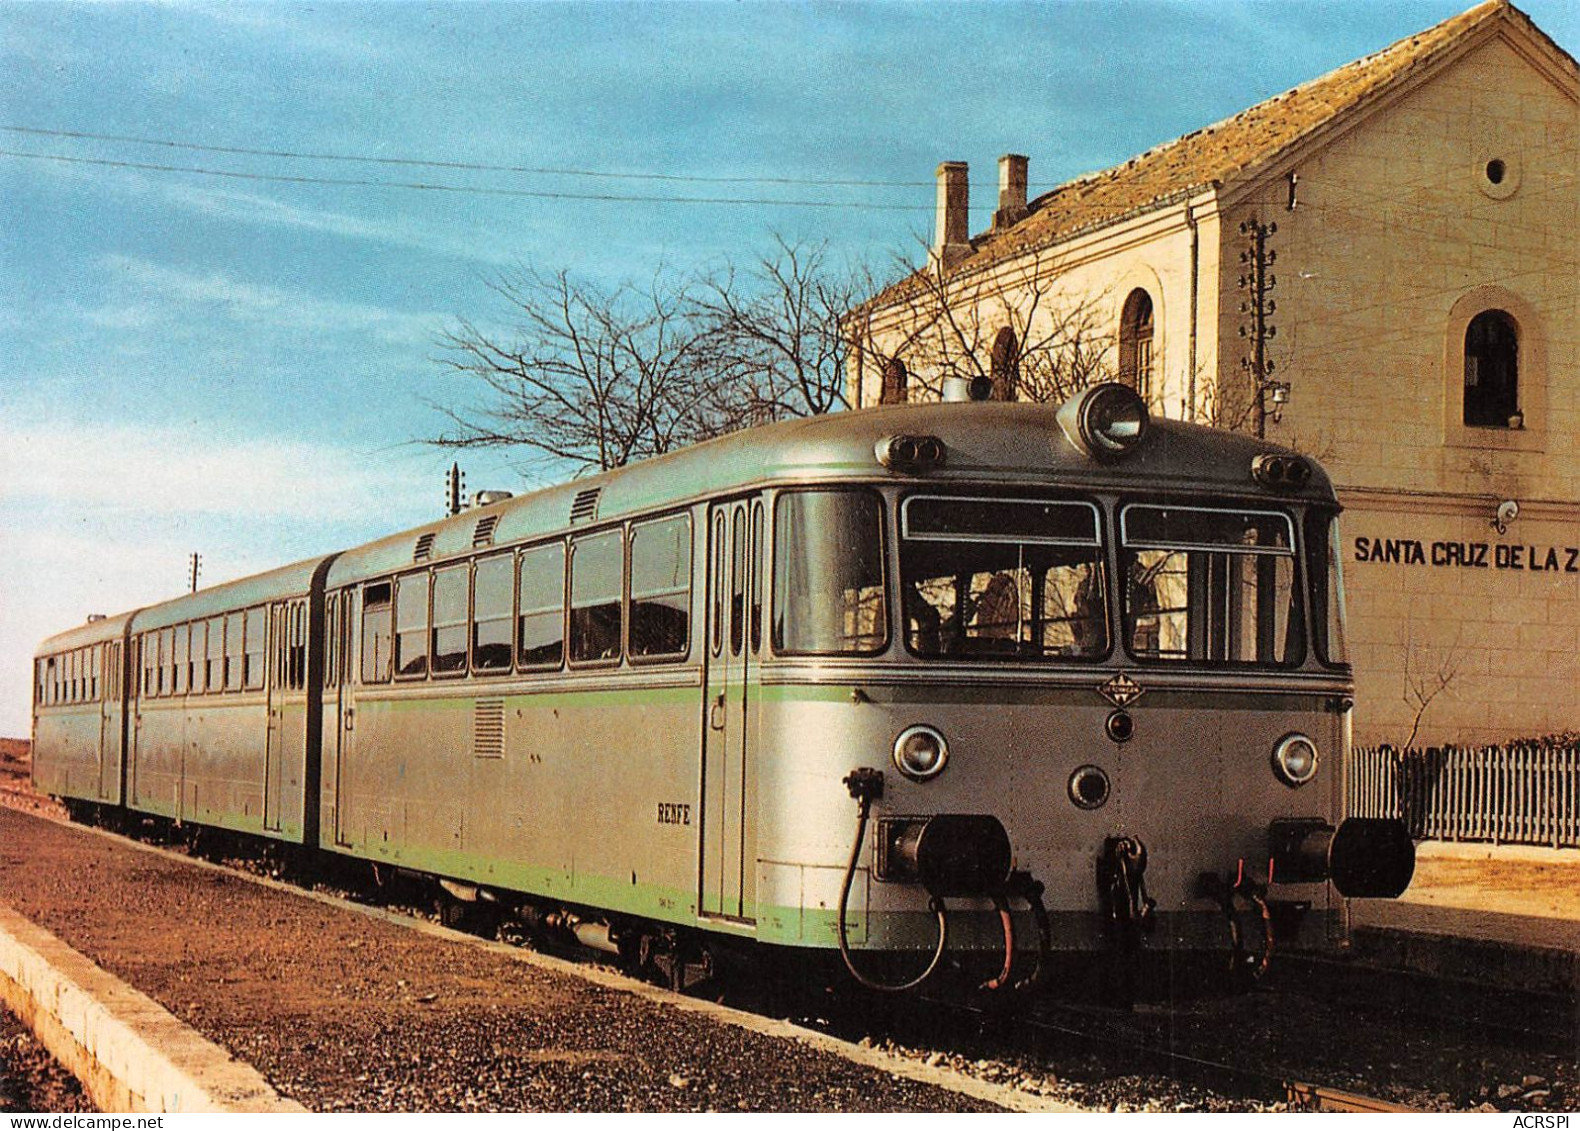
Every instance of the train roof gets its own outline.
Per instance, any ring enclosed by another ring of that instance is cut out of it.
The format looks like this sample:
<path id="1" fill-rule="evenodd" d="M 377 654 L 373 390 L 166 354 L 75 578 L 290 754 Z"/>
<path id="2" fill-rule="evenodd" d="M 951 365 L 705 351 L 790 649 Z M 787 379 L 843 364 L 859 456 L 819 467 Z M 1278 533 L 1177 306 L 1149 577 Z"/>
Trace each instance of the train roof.
<path id="1" fill-rule="evenodd" d="M 1253 437 L 1155 417 L 1136 450 L 1107 463 L 1094 460 L 1066 437 L 1057 420 L 1058 407 L 1019 402 L 899 404 L 793 420 L 731 434 L 642 462 L 473 509 L 336 554 L 320 556 L 83 625 L 48 638 L 37 651 L 41 655 L 118 638 L 129 625 L 140 632 L 308 593 L 315 571 L 324 567 L 330 587 L 400 571 L 419 561 L 444 561 L 492 544 L 505 545 L 582 525 L 679 506 L 713 495 L 763 486 L 858 480 L 920 484 L 973 483 L 1128 492 L 1134 488 L 1334 503 L 1332 483 L 1314 460 L 1310 479 L 1298 490 L 1274 493 L 1251 478 L 1251 460 L 1264 453 L 1295 455 L 1290 449 Z M 879 441 L 897 435 L 938 437 L 948 449 L 943 465 L 922 475 L 890 470 L 875 455 Z"/>
<path id="2" fill-rule="evenodd" d="M 146 608 L 136 614 L 134 629 L 139 632 L 246 608 L 271 601 L 307 595 L 314 572 L 334 555 L 324 555 L 201 590 Z"/>
<path id="3" fill-rule="evenodd" d="M 134 615 L 135 611 L 96 618 L 47 638 L 36 649 L 35 656 L 50 655 L 89 645 L 120 639 L 123 635 L 127 625 Z"/>
<path id="4" fill-rule="evenodd" d="M 420 526 L 345 552 L 333 562 L 327 582 L 331 587 L 412 567 L 416 561 L 443 561 L 491 544 L 504 545 L 579 525 L 662 509 L 738 488 L 849 479 L 921 483 L 976 482 L 1127 490 L 1135 486 L 1333 502 L 1331 483 L 1314 460 L 1310 480 L 1298 491 L 1275 493 L 1251 479 L 1251 460 L 1261 453 L 1296 455 L 1292 450 L 1254 437 L 1154 417 L 1140 446 L 1124 458 L 1098 463 L 1069 440 L 1057 422 L 1058 406 L 1010 401 L 895 405 L 792 420 L 735 433 L 625 467 L 550 487 Z M 935 435 L 948 446 L 944 466 L 922 476 L 884 468 L 874 453 L 879 440 L 896 435 Z"/>

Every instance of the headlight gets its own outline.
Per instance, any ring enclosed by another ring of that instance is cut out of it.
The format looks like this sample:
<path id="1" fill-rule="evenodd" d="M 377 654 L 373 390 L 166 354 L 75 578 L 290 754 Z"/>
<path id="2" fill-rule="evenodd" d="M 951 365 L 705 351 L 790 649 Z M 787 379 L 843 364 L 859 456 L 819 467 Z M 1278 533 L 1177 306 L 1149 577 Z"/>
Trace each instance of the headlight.
<path id="1" fill-rule="evenodd" d="M 925 725 L 916 725 L 903 730 L 895 740 L 892 760 L 901 773 L 914 780 L 927 780 L 939 774 L 945 767 L 948 757 L 947 743 L 943 735 L 933 727 Z"/>
<path id="2" fill-rule="evenodd" d="M 1127 454 L 1141 443 L 1149 424 L 1149 414 L 1145 403 L 1136 391 L 1122 384 L 1111 382 L 1091 387 L 1073 397 L 1060 408 L 1056 417 L 1069 439 L 1081 450 L 1099 459 L 1113 459 Z"/>
<path id="3" fill-rule="evenodd" d="M 1273 750 L 1272 763 L 1275 774 L 1285 784 L 1292 787 L 1304 785 L 1315 777 L 1318 768 L 1319 754 L 1314 742 L 1306 736 L 1298 733 L 1292 733 L 1279 740 Z"/>

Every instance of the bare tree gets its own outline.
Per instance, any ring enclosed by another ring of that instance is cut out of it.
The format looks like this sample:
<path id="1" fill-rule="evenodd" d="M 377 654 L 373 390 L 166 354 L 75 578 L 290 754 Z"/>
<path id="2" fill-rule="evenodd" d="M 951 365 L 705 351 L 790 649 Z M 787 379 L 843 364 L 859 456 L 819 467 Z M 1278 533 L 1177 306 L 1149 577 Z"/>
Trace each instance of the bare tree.
<path id="1" fill-rule="evenodd" d="M 1103 295 L 1069 293 L 1061 287 L 1060 266 L 1053 252 L 1043 249 L 964 276 L 944 274 L 932 266 L 914 271 L 892 290 L 887 301 L 858 309 L 846 320 L 847 334 L 862 344 L 864 356 L 879 367 L 900 358 L 920 386 L 935 396 L 941 395 L 944 380 L 951 377 L 992 382 L 995 398 L 1046 402 L 1059 401 L 1090 384 L 1114 378 L 1110 363 L 1112 338 L 1102 313 Z"/>
<path id="2" fill-rule="evenodd" d="M 1451 689 L 1457 679 L 1464 657 L 1457 641 L 1448 647 L 1433 649 L 1416 641 L 1411 628 L 1402 647 L 1404 664 L 1402 698 L 1413 712 L 1412 727 L 1401 748 L 1409 750 L 1419 734 L 1428 709 L 1439 696 Z"/>
<path id="3" fill-rule="evenodd" d="M 607 469 L 671 450 L 710 433 L 706 383 L 697 371 L 701 332 L 688 285 L 658 274 L 645 290 L 627 284 L 608 292 L 563 270 L 550 275 L 530 270 L 489 284 L 509 308 L 513 325 L 507 336 L 488 333 L 464 318 L 441 338 L 442 363 L 451 373 L 470 378 L 473 397 L 438 405 L 453 427 L 431 441 L 446 448 L 523 448 L 582 469 Z"/>
<path id="4" fill-rule="evenodd" d="M 840 319 L 863 297 L 870 280 L 862 271 L 849 267 L 836 269 L 830 261 L 828 245 L 793 242 L 776 233 L 773 250 L 742 271 L 730 263 L 703 279 L 695 307 L 704 329 L 700 355 L 718 419 L 734 425 L 748 425 L 801 416 L 822 414 L 846 407 L 845 368 L 849 344 L 840 329 Z"/>

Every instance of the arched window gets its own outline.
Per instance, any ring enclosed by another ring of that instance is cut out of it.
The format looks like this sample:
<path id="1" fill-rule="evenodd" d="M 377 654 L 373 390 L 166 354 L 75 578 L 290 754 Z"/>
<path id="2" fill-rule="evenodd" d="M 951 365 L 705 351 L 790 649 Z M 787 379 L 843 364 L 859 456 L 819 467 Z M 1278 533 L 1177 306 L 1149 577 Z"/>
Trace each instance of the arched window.
<path id="1" fill-rule="evenodd" d="M 1013 330 L 1005 326 L 996 336 L 991 355 L 991 376 L 993 388 L 992 399 L 1002 401 L 1014 401 L 1017 397 L 1019 370 L 1018 341 Z"/>
<path id="2" fill-rule="evenodd" d="M 1470 321 L 1465 333 L 1463 422 L 1467 426 L 1509 428 L 1522 426 L 1518 392 L 1518 328 L 1512 317 L 1503 310 L 1492 309 L 1481 312 Z"/>
<path id="3" fill-rule="evenodd" d="M 908 372 L 904 362 L 895 357 L 886 363 L 883 370 L 883 382 L 879 404 L 899 404 L 908 402 Z"/>
<path id="4" fill-rule="evenodd" d="M 1153 318 L 1153 301 L 1146 290 L 1137 287 L 1128 295 L 1122 310 L 1119 338 L 1119 379 L 1145 396 L 1149 390 L 1152 376 L 1154 327 Z"/>

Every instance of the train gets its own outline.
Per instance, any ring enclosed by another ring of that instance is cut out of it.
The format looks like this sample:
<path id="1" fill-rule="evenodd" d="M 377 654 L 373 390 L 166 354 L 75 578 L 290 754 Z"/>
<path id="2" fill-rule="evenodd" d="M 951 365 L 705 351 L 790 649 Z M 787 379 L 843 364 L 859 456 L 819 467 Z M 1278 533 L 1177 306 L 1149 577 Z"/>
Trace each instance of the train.
<path id="1" fill-rule="evenodd" d="M 1354 676 L 1346 653 L 1336 493 L 1317 461 L 1258 438 L 1157 417 L 1129 386 L 1105 382 L 1054 405 L 989 401 L 893 405 L 775 423 L 521 496 L 482 492 L 471 509 L 380 540 L 81 625 L 44 641 L 34 657 L 33 784 L 83 817 L 224 831 L 264 844 L 428 878 L 459 913 L 489 907 L 682 987 L 707 978 L 725 956 L 813 957 L 876 991 L 910 990 L 947 970 L 991 991 L 1046 983 L 1060 956 L 1099 955 L 1123 967 L 1157 954 L 1225 952 L 1234 968 L 1262 968 L 1275 945 L 1335 942 L 1346 898 L 1397 898 L 1411 881 L 1415 850 L 1402 822 L 1343 815 Z"/>

